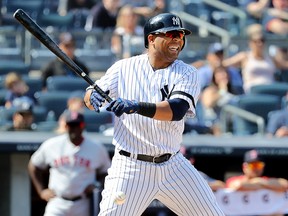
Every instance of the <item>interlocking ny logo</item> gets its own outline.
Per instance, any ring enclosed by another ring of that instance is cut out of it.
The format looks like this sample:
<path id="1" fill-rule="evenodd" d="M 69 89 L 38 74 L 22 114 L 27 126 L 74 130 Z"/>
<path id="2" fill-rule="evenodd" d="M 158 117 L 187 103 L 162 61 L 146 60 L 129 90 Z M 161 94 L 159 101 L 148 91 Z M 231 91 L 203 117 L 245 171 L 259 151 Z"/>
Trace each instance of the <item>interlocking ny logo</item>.
<path id="1" fill-rule="evenodd" d="M 177 17 L 173 17 L 172 19 L 173 25 L 178 25 L 179 27 L 180 23 L 180 19 Z"/>

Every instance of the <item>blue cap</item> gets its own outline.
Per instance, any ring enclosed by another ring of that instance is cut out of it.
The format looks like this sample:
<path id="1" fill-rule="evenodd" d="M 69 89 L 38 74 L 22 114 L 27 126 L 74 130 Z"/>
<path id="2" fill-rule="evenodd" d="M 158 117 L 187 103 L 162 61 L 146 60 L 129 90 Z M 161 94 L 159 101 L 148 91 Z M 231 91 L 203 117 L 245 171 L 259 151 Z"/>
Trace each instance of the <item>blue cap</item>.
<path id="1" fill-rule="evenodd" d="M 262 161 L 264 160 L 260 157 L 258 152 L 256 151 L 258 150 L 249 150 L 251 151 L 247 151 L 244 156 L 244 162 L 250 163 L 258 161 Z"/>

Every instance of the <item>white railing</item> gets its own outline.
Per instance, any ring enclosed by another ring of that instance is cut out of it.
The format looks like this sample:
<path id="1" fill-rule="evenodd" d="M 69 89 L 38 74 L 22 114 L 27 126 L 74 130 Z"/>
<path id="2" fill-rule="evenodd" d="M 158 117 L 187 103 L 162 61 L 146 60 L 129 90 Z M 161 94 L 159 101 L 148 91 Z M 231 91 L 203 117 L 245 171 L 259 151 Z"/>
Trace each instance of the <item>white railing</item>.
<path id="1" fill-rule="evenodd" d="M 231 115 L 238 116 L 248 121 L 255 123 L 257 126 L 258 130 L 257 134 L 260 135 L 264 135 L 265 131 L 265 123 L 264 118 L 251 112 L 245 110 L 235 106 L 229 105 L 224 105 L 226 106 L 222 107 L 220 114 L 221 130 L 224 132 L 222 133 L 226 133 L 228 132 L 227 127 Z"/>

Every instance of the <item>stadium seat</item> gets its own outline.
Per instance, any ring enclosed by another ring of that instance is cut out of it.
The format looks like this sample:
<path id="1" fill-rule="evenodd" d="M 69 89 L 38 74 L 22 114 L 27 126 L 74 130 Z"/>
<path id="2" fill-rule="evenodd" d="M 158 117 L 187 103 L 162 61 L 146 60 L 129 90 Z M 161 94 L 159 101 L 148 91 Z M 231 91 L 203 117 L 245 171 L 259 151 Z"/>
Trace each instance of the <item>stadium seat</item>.
<path id="1" fill-rule="evenodd" d="M 263 118 L 266 126 L 268 118 L 268 113 L 271 111 L 280 109 L 281 105 L 281 100 L 278 96 L 272 95 L 258 95 L 250 94 L 248 95 L 242 95 L 237 97 L 237 99 L 233 105 L 239 108 L 247 111 L 257 115 Z M 248 135 L 255 134 L 257 131 L 257 125 L 254 123 L 243 119 L 238 116 L 234 116 L 233 121 L 233 134 L 236 135 Z"/>
<path id="2" fill-rule="evenodd" d="M 288 83 L 277 82 L 275 83 L 252 86 L 250 91 L 252 95 L 253 94 L 264 94 L 273 95 L 277 96 L 281 98 L 287 94 L 288 92 Z"/>
<path id="3" fill-rule="evenodd" d="M 58 76 L 52 76 L 47 78 L 47 90 L 50 91 L 65 91 L 70 92 L 80 90 L 85 91 L 85 90 L 89 85 L 85 80 L 80 77 L 76 77 Z"/>
<path id="4" fill-rule="evenodd" d="M 16 61 L 10 60 L 12 61 L 6 60 L 0 60 L 0 75 L 4 75 L 8 73 L 13 71 L 18 73 L 19 74 L 24 75 L 28 75 L 30 70 L 30 65 L 24 63 L 24 61 L 20 61 L 14 60 Z"/>
<path id="5" fill-rule="evenodd" d="M 22 78 L 26 83 L 29 87 L 29 91 L 28 93 L 29 95 L 33 95 L 37 92 L 42 90 L 42 82 L 41 78 L 33 78 L 29 76 L 25 75 L 26 76 L 22 76 Z"/>
<path id="6" fill-rule="evenodd" d="M 86 129 L 87 132 L 101 132 L 110 127 L 113 126 L 114 118 L 114 116 L 112 112 L 105 111 L 97 113 L 94 111 L 93 111 L 86 109 L 84 113 L 84 114 Z"/>
<path id="7" fill-rule="evenodd" d="M 0 107 L 5 105 L 5 98 L 7 91 L 6 89 L 0 89 Z"/>
<path id="8" fill-rule="evenodd" d="M 70 95 L 70 93 L 65 91 L 56 91 L 52 92 L 37 92 L 35 93 L 35 97 L 39 105 L 45 107 L 49 113 L 49 111 L 53 111 L 55 115 L 55 120 L 58 120 L 59 117 L 62 113 L 67 107 L 67 101 Z"/>
<path id="9" fill-rule="evenodd" d="M 34 106 L 33 109 L 34 119 L 34 123 L 36 123 L 46 121 L 47 117 L 47 109 L 44 107 L 38 106 Z M 6 109 L 8 108 L 2 107 L 1 106 L 0 113 L 0 117 L 1 121 L 8 122 L 12 121 L 13 114 L 15 113 L 16 109 L 12 108 Z"/>
<path id="10" fill-rule="evenodd" d="M 26 1 L 20 0 L 3 0 L 2 3 L 2 14 L 3 24 L 8 25 L 15 25 L 19 24 L 13 17 L 14 12 L 18 9 L 20 8 L 24 10 L 32 19 L 37 20 L 39 14 L 43 9 L 43 5 L 44 1 L 42 0 L 24 0 Z"/>

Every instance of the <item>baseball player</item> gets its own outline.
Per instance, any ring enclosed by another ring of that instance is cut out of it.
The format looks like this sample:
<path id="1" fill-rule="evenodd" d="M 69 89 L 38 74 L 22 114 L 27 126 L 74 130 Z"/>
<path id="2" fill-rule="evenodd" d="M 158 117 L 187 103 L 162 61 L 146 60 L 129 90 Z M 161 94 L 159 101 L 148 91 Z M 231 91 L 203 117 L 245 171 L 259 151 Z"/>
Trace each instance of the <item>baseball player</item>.
<path id="1" fill-rule="evenodd" d="M 83 115 L 81 113 L 68 111 L 65 118 L 66 120 L 67 133 L 49 139 L 41 144 L 38 150 L 32 156 L 28 166 L 28 170 L 37 192 L 42 199 L 48 202 L 45 211 L 45 216 L 90 216 L 89 198 L 95 188 L 96 176 L 97 174 L 97 180 L 101 180 L 107 173 L 107 169 L 110 167 L 111 163 L 108 153 L 105 147 L 90 140 L 82 135 L 82 133 L 85 127 Z M 50 172 L 48 187 L 47 187 L 40 175 L 48 168 Z"/>
<path id="2" fill-rule="evenodd" d="M 182 22 L 178 16 L 170 13 L 163 13 L 149 19 L 144 26 L 144 33 L 145 47 L 149 49 L 147 53 L 118 61 L 108 69 L 105 75 L 95 82 L 115 100 L 107 104 L 106 110 L 116 113 L 113 142 L 115 149 L 111 167 L 106 178 L 100 206 L 100 216 L 106 215 L 125 216 L 129 215 L 134 216 L 141 215 L 153 200 L 157 199 L 178 215 L 188 216 L 195 215 L 215 216 L 224 215 L 216 202 L 214 195 L 207 183 L 199 173 L 179 151 L 184 127 L 184 116 L 195 116 L 195 107 L 199 96 L 200 90 L 196 69 L 177 59 L 185 44 L 185 36 L 191 33 L 188 29 L 182 27 Z M 89 109 L 99 112 L 99 108 L 104 104 L 104 99 L 91 87 L 87 88 L 84 100 Z M 126 195 L 126 201 L 120 206 L 114 203 L 115 195 L 120 191 Z"/>

